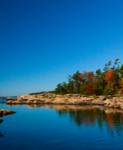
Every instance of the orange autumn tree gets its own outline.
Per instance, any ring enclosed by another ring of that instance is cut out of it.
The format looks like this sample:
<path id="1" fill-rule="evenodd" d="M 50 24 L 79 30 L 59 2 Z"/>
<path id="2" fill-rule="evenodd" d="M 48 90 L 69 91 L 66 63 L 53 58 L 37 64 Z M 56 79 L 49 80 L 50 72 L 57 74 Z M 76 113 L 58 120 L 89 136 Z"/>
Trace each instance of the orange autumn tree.
<path id="1" fill-rule="evenodd" d="M 109 70 L 105 72 L 104 75 L 104 80 L 107 82 L 114 80 L 113 79 L 114 70 Z"/>
<path id="2" fill-rule="evenodd" d="M 104 77 L 105 85 L 104 94 L 108 95 L 112 95 L 114 92 L 114 84 L 113 80 L 114 76 L 114 70 L 109 70 L 104 73 Z"/>

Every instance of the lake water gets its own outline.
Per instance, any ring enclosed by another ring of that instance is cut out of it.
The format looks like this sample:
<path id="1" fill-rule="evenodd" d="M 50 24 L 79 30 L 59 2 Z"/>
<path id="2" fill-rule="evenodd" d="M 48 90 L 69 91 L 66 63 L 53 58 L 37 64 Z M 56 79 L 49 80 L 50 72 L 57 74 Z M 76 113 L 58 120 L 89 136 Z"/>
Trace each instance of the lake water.
<path id="1" fill-rule="evenodd" d="M 123 113 L 119 111 L 115 110 L 105 110 L 102 108 L 98 108 L 87 106 L 39 106 L 41 107 L 33 106 L 22 105 L 14 106 L 8 106 L 4 104 L 0 104 L 0 108 L 5 108 L 16 111 L 16 114 L 4 117 L 3 118 L 4 121 L 0 124 L 0 149 L 3 150 L 69 150 L 67 149 L 74 150 L 123 150 Z"/>

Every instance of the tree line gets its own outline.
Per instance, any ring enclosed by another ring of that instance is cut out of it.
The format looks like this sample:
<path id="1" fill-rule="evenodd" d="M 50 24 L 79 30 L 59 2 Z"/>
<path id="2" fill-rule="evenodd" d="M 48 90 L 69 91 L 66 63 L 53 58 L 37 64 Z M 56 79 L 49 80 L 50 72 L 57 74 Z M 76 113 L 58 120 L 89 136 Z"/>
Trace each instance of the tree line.
<path id="1" fill-rule="evenodd" d="M 95 72 L 91 71 L 84 72 L 76 71 L 74 74 L 70 75 L 67 82 L 59 83 L 56 88 L 55 91 L 55 93 L 59 94 L 63 94 L 74 93 L 86 95 L 122 95 L 123 93 L 123 63 L 122 65 L 119 59 L 114 60 L 116 61 L 110 61 L 107 63 L 105 65 L 103 69 L 97 69 Z"/>

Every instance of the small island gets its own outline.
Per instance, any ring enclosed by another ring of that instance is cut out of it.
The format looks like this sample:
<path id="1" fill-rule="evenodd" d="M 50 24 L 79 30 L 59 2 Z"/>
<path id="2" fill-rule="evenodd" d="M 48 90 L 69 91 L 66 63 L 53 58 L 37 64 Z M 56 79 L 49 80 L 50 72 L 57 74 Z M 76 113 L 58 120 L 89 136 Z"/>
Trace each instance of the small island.
<path id="1" fill-rule="evenodd" d="M 7 104 L 38 104 L 55 104 L 60 105 L 58 104 L 67 105 L 99 105 L 112 108 L 116 108 L 121 109 L 123 110 L 123 64 L 121 64 L 119 59 L 116 59 L 113 64 L 110 60 L 108 63 L 106 63 L 103 70 L 99 69 L 98 69 L 94 72 L 91 71 L 83 72 L 82 73 L 78 71 L 69 77 L 68 82 L 65 82 L 58 84 L 54 91 L 49 92 L 45 92 L 33 93 L 21 96 L 19 96 L 16 98 L 8 98 L 7 100 Z"/>

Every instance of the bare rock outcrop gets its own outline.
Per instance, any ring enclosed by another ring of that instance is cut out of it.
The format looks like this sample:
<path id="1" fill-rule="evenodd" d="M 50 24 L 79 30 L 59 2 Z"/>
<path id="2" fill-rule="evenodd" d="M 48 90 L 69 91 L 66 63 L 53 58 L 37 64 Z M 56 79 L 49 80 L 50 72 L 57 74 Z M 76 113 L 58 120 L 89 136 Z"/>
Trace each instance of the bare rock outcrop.
<path id="1" fill-rule="evenodd" d="M 118 108 L 123 109 L 123 97 L 109 96 L 85 96 L 78 94 L 66 94 L 62 95 L 51 93 L 43 93 L 41 94 L 31 95 L 27 95 L 19 96 L 15 99 L 7 99 L 7 104 L 55 104 L 74 105 L 81 105 L 85 104 L 92 105 L 100 105 L 112 108 Z"/>
<path id="2" fill-rule="evenodd" d="M 16 113 L 15 112 L 10 110 L 0 109 L 0 117 L 1 117 L 8 115 Z"/>

